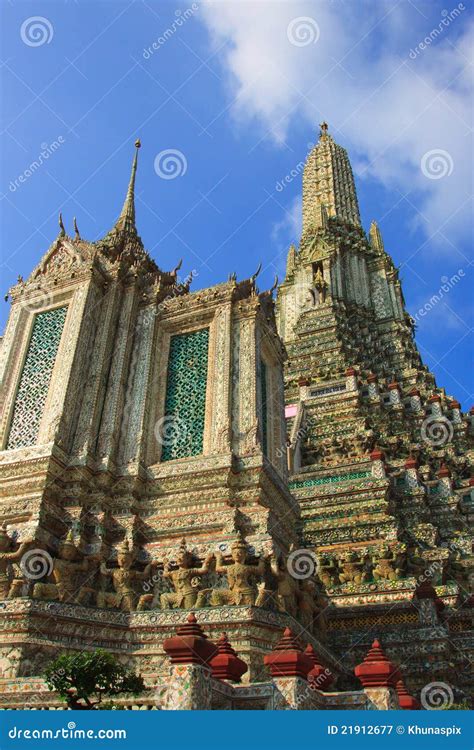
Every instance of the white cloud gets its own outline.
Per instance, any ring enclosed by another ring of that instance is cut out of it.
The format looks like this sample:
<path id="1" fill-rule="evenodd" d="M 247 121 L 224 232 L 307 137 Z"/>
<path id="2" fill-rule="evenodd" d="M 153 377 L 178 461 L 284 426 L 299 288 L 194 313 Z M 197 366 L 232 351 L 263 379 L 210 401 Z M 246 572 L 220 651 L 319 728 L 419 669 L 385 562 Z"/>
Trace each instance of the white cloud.
<path id="1" fill-rule="evenodd" d="M 260 134 L 279 142 L 286 137 L 289 128 L 303 118 L 315 125 L 324 117 L 330 124 L 330 129 L 336 140 L 348 148 L 359 180 L 370 174 L 392 190 L 410 194 L 409 199 L 420 210 L 416 217 L 429 237 L 440 230 L 455 242 L 466 237 L 470 224 L 469 196 L 471 192 L 470 140 L 472 83 L 468 62 L 474 25 L 463 10 L 437 37 L 435 43 L 410 58 L 410 53 L 446 15 L 425 19 L 409 3 L 337 2 L 251 2 L 220 0 L 216 3 L 205 2 L 201 16 L 216 44 L 228 42 L 221 53 L 223 66 L 227 73 L 233 113 L 238 122 L 259 121 L 264 130 Z M 452 172 L 439 179 L 428 178 L 421 170 L 422 157 L 431 150 L 445 150 L 452 161 Z M 295 45 L 288 40 L 289 23 L 300 16 L 310 20 L 301 23 Z M 438 233 L 433 241 L 444 241 Z"/>

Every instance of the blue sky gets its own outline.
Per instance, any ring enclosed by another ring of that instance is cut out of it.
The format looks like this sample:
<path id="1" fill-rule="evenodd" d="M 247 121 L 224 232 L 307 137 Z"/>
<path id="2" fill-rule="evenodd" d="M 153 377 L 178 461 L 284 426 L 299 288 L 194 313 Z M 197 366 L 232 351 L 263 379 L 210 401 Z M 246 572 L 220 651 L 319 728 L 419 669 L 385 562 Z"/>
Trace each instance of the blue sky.
<path id="1" fill-rule="evenodd" d="M 444 286 L 443 298 L 418 318 L 417 343 L 438 381 L 467 408 L 472 405 L 472 276 L 471 235 L 472 84 L 468 66 L 473 27 L 468 3 L 323 0 L 315 2 L 184 2 L 58 1 L 5 2 L 1 6 L 2 111 L 1 140 L 1 281 L 5 292 L 20 273 L 26 278 L 56 236 L 59 209 L 71 234 L 74 215 L 84 238 L 97 239 L 113 225 L 123 203 L 136 136 L 142 140 L 137 181 L 137 224 L 145 245 L 160 266 L 169 270 L 183 257 L 182 276 L 195 269 L 194 289 L 223 281 L 234 269 L 240 278 L 250 275 L 262 259 L 261 288 L 271 286 L 275 272 L 283 276 L 288 243 L 299 241 L 301 180 L 300 167 L 324 117 L 337 141 L 349 149 L 356 178 L 362 218 L 367 231 L 372 218 L 378 219 L 386 245 L 400 269 L 408 310 L 413 316 Z M 29 177 L 24 172 L 46 150 L 50 155 Z M 9 305 L 2 303 L 0 327 L 4 327 Z M 161 152 L 180 152 L 168 162 Z"/>

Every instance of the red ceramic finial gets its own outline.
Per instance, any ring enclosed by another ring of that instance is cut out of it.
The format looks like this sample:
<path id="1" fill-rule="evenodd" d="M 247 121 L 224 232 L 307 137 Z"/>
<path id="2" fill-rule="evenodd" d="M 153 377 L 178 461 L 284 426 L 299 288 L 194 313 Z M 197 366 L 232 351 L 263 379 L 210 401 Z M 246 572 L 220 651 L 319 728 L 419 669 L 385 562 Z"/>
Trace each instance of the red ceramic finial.
<path id="1" fill-rule="evenodd" d="M 226 633 L 222 633 L 217 642 L 217 653 L 212 659 L 210 663 L 212 671 L 212 676 L 218 679 L 230 680 L 234 682 L 240 682 L 242 676 L 248 669 L 247 664 L 237 656 L 228 639 Z"/>
<path id="2" fill-rule="evenodd" d="M 189 613 L 186 622 L 178 627 L 175 636 L 166 639 L 163 643 L 163 649 L 170 657 L 172 664 L 196 664 L 208 666 L 211 659 L 217 652 L 217 647 L 207 638 L 193 613 Z"/>
<path id="3" fill-rule="evenodd" d="M 289 627 L 285 629 L 283 635 L 272 652 L 264 657 L 264 663 L 268 666 L 273 677 L 300 677 L 307 679 L 308 672 L 312 669 L 313 663 L 306 653 L 305 655 Z"/>
<path id="4" fill-rule="evenodd" d="M 446 478 L 451 476 L 451 473 L 448 467 L 443 463 L 437 473 L 437 477 L 441 479 L 442 478 Z"/>
<path id="5" fill-rule="evenodd" d="M 383 452 L 378 448 L 374 447 L 373 451 L 370 453 L 370 457 L 372 461 L 383 461 L 385 457 Z"/>
<path id="6" fill-rule="evenodd" d="M 323 666 L 312 645 L 309 643 L 304 652 L 312 661 L 313 666 L 308 675 L 308 680 L 313 688 L 323 691 L 327 690 L 334 680 L 334 676 L 331 671 Z"/>
<path id="7" fill-rule="evenodd" d="M 395 687 L 398 697 L 400 709 L 405 710 L 420 710 L 420 705 L 418 701 L 408 693 L 404 681 L 399 674 L 400 679 L 397 680 Z"/>
<path id="8" fill-rule="evenodd" d="M 193 612 L 191 612 L 188 616 L 185 623 L 179 626 L 176 631 L 177 635 L 193 635 L 198 636 L 202 638 L 207 638 L 197 620 Z"/>
<path id="9" fill-rule="evenodd" d="M 360 680 L 364 687 L 387 687 L 395 685 L 396 677 L 396 668 L 390 661 L 385 654 L 379 641 L 375 639 L 363 662 L 355 667 L 354 673 Z"/>
<path id="10" fill-rule="evenodd" d="M 224 631 L 219 638 L 216 644 L 220 653 L 235 653 L 232 648 L 228 639 L 227 635 Z"/>

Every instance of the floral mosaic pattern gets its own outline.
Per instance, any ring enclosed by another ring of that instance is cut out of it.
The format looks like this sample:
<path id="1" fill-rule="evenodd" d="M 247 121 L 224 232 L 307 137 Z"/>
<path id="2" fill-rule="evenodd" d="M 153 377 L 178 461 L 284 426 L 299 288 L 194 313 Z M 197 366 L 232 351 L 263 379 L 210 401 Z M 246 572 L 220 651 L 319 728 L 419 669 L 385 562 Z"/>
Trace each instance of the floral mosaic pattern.
<path id="1" fill-rule="evenodd" d="M 194 332 L 172 336 L 170 345 L 165 406 L 165 421 L 173 426 L 167 439 L 163 441 L 163 446 L 161 460 L 164 461 L 198 455 L 203 452 L 203 442 L 207 381 L 209 329 L 205 328 Z"/>
<path id="2" fill-rule="evenodd" d="M 310 479 L 299 481 L 291 481 L 289 485 L 291 489 L 295 489 L 303 487 L 307 487 L 315 485 L 330 484 L 330 483 L 343 481 L 368 477 L 371 473 L 367 471 L 363 471 L 359 472 L 354 472 L 341 475 Z"/>
<path id="3" fill-rule="evenodd" d="M 67 305 L 54 309 L 39 313 L 35 317 L 31 338 L 19 383 L 7 445 L 7 450 L 36 444 L 40 422 L 47 396 L 52 373 L 66 317 Z"/>
<path id="4" fill-rule="evenodd" d="M 268 414 L 267 391 L 267 368 L 263 358 L 261 361 L 260 377 L 261 383 L 261 419 L 262 441 L 263 454 L 268 455 L 267 451 L 268 447 L 268 439 L 267 435 L 268 429 Z"/>

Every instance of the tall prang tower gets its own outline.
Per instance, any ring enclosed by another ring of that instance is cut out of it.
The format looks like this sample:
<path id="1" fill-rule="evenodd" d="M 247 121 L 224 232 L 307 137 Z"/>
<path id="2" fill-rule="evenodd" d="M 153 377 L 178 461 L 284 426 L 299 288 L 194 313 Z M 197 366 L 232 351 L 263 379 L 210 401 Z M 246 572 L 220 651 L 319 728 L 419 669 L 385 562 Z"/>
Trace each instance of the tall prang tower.
<path id="1" fill-rule="evenodd" d="M 287 273 L 274 303 L 272 290 L 259 291 L 256 274 L 195 291 L 173 271 L 163 271 L 144 248 L 135 223 L 136 150 L 123 208 L 111 231 L 94 243 L 82 238 L 74 220 L 74 237 L 67 234 L 60 215 L 60 232 L 31 274 L 10 289 L 11 309 L 0 352 L 0 708 L 58 708 L 61 699 L 49 690 L 42 675 L 46 664 L 60 653 L 104 648 L 144 676 L 147 695 L 120 698 L 122 707 L 189 709 L 271 709 L 390 708 L 417 704 L 406 690 L 419 693 L 428 682 L 446 681 L 465 695 L 468 687 L 471 546 L 468 536 L 473 488 L 468 473 L 474 416 L 462 416 L 458 402 L 446 395 L 420 360 L 396 271 L 374 222 L 367 240 L 361 225 L 354 181 L 347 153 L 328 134 L 325 124 L 304 172 L 304 227 L 299 249 L 289 248 Z M 376 639 L 381 638 L 394 668 L 376 685 L 354 666 L 363 658 L 388 663 Z"/>
<path id="2" fill-rule="evenodd" d="M 456 668 L 456 685 L 467 685 L 466 657 L 473 643 L 468 640 L 472 541 L 471 537 L 473 489 L 468 468 L 472 462 L 473 416 L 462 416 L 459 403 L 437 386 L 433 375 L 422 362 L 414 338 L 414 324 L 405 308 L 398 271 L 385 248 L 377 223 L 373 221 L 367 238 L 361 224 L 354 178 L 346 150 L 336 143 L 323 122 L 318 142 L 308 155 L 303 176 L 303 228 L 299 247 L 289 247 L 286 274 L 277 296 L 277 323 L 289 357 L 285 365 L 285 394 L 289 444 L 290 488 L 301 508 L 303 545 L 317 556 L 319 575 L 331 600 L 330 642 L 338 654 L 357 659 L 375 629 L 404 663 L 414 686 L 423 687 L 429 675 L 445 679 Z"/>

